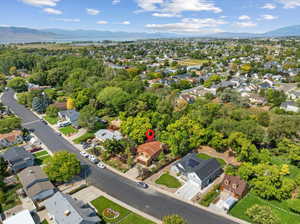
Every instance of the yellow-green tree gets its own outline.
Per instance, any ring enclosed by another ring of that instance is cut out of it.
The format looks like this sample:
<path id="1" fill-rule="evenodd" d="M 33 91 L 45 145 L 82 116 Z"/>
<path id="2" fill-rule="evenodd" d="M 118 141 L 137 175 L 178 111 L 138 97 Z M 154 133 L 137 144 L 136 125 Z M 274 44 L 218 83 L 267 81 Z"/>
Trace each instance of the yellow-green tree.
<path id="1" fill-rule="evenodd" d="M 68 98 L 67 101 L 67 109 L 70 110 L 74 109 L 75 107 L 74 100 L 72 98 Z"/>

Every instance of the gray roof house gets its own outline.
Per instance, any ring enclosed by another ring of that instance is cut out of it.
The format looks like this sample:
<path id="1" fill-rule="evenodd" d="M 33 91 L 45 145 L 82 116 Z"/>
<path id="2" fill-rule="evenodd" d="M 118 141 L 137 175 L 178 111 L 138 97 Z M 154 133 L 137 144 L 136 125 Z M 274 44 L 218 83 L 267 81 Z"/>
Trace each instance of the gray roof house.
<path id="1" fill-rule="evenodd" d="M 297 105 L 298 104 L 292 101 L 287 101 L 282 103 L 281 102 L 280 108 L 286 111 L 295 112 L 297 113 L 300 112 L 300 107 Z"/>
<path id="2" fill-rule="evenodd" d="M 22 147 L 13 147 L 4 152 L 2 156 L 3 156 L 4 160 L 8 162 L 9 167 L 12 171 L 16 173 L 21 170 L 30 166 L 33 166 L 34 164 L 34 157 L 31 153 L 27 151 Z"/>
<path id="3" fill-rule="evenodd" d="M 46 174 L 45 174 L 40 166 L 31 166 L 21 171 L 18 175 L 19 179 L 23 186 L 23 188 L 27 195 L 29 197 L 34 201 L 40 201 L 45 199 L 51 196 L 55 193 L 55 188 L 51 182 L 49 180 Z"/>
<path id="4" fill-rule="evenodd" d="M 113 139 L 117 140 L 121 140 L 123 138 L 121 133 L 118 131 L 111 130 L 107 129 L 102 129 L 98 130 L 95 134 L 95 137 L 100 141 L 104 142 L 106 140 L 113 140 Z"/>
<path id="5" fill-rule="evenodd" d="M 56 224 L 97 224 L 101 222 L 101 220 L 93 209 L 84 203 L 73 198 L 69 195 L 59 192 L 58 192 L 50 198 L 46 200 L 44 204 L 47 210 L 50 217 L 54 222 Z"/>
<path id="6" fill-rule="evenodd" d="M 184 157 L 180 160 L 174 163 L 171 168 L 171 172 L 184 176 L 187 181 L 191 181 L 196 184 L 202 189 L 204 188 L 214 181 L 223 171 L 220 165 L 216 159 L 210 159 L 206 160 L 198 158 L 195 153 L 189 153 Z"/>
<path id="7" fill-rule="evenodd" d="M 72 126 L 77 127 L 78 127 L 78 125 L 77 121 L 79 117 L 80 113 L 75 110 L 63 110 L 65 111 L 60 111 L 59 110 L 58 115 L 61 120 L 69 121 L 72 125 Z"/>

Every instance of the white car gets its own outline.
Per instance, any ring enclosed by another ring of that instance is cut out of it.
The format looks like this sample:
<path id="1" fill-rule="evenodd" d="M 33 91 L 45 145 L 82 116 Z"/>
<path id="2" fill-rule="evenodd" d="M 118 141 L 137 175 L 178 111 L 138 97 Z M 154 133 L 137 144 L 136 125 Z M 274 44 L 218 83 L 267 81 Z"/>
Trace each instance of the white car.
<path id="1" fill-rule="evenodd" d="M 93 155 L 89 155 L 89 160 L 93 160 L 97 158 Z"/>
<path id="2" fill-rule="evenodd" d="M 88 153 L 84 152 L 81 151 L 80 154 L 84 157 L 86 158 L 89 157 Z"/>
<path id="3" fill-rule="evenodd" d="M 104 169 L 107 167 L 102 163 L 100 161 L 97 165 L 99 168 Z"/>

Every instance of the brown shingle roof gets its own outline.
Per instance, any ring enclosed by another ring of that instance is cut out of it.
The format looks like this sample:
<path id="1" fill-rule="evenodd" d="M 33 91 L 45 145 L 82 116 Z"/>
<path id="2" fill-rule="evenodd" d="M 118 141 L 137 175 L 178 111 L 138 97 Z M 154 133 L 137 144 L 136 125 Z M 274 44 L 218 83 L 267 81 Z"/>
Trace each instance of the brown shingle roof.
<path id="1" fill-rule="evenodd" d="M 15 130 L 11 132 L 6 134 L 0 134 L 0 140 L 5 139 L 10 142 L 15 142 L 17 137 L 18 136 L 22 135 L 22 131 L 18 130 Z"/>
<path id="2" fill-rule="evenodd" d="M 243 196 L 248 187 L 246 182 L 239 177 L 240 176 L 232 176 L 225 174 L 221 187 L 239 196 Z"/>
<path id="3" fill-rule="evenodd" d="M 149 142 L 138 146 L 137 151 L 138 153 L 142 153 L 146 154 L 150 157 L 152 157 L 157 154 L 157 153 L 161 151 L 162 147 L 162 144 L 158 141 L 152 141 L 154 142 Z"/>

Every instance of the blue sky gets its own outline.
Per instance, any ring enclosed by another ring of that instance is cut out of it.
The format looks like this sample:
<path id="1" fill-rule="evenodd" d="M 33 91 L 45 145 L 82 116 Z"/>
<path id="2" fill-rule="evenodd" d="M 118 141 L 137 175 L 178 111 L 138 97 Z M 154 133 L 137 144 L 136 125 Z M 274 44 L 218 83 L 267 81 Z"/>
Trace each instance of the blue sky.
<path id="1" fill-rule="evenodd" d="M 263 32 L 278 28 L 285 26 L 296 25 L 300 25 L 300 0 L 1 0 L 0 26 L 16 26 L 36 28 L 91 29 L 116 31 L 161 32 L 192 33 L 199 33 L 203 34 L 226 31 L 229 32 Z"/>

